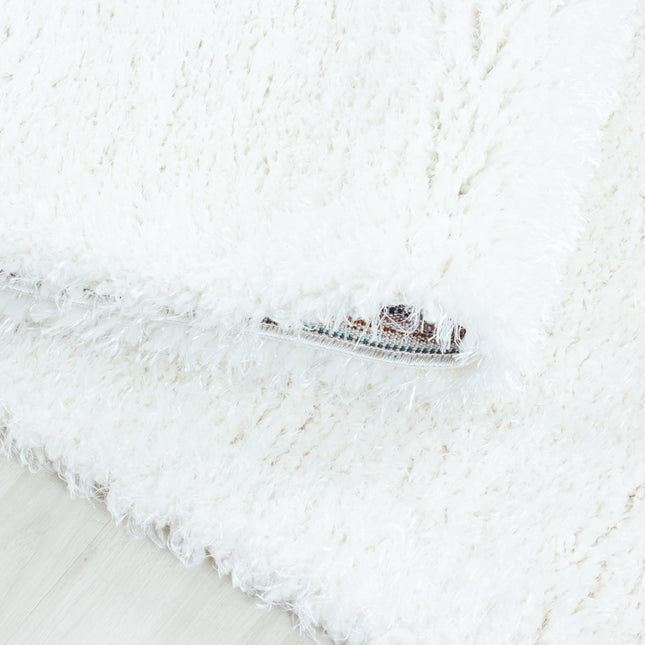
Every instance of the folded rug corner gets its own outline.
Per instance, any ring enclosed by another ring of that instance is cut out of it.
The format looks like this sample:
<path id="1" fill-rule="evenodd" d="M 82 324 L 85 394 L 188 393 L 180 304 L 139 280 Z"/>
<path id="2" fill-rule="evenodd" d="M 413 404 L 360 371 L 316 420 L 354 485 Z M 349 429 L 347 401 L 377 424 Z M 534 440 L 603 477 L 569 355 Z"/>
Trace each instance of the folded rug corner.
<path id="1" fill-rule="evenodd" d="M 293 609 L 306 626 L 320 625 L 340 643 L 488 642 L 630 640 L 644 624 L 640 615 L 643 512 L 642 378 L 643 345 L 638 336 L 643 214 L 639 180 L 645 129 L 638 93 L 643 80 L 645 10 L 634 0 L 433 0 L 426 3 L 241 1 L 7 2 L 0 10 L 0 420 L 2 449 L 33 465 L 52 466 L 85 496 L 101 490 L 109 509 L 188 559 L 210 556 L 244 589 Z"/>

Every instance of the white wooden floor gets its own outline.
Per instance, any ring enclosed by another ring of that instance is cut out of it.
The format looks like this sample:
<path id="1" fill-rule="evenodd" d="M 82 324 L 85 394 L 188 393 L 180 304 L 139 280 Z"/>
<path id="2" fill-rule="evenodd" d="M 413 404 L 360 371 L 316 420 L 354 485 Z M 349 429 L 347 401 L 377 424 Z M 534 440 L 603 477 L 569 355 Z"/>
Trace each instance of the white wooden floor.
<path id="1" fill-rule="evenodd" d="M 259 608 L 254 600 L 233 589 L 228 578 L 220 579 L 212 565 L 207 563 L 195 568 L 186 568 L 171 554 L 146 539 L 135 539 L 121 526 L 116 525 L 102 504 L 71 498 L 63 482 L 54 475 L 43 472 L 34 474 L 0 456 L 0 643 L 37 645 L 44 644 L 132 644 L 289 645 L 310 645 L 313 641 L 291 628 L 291 617 L 282 610 Z"/>

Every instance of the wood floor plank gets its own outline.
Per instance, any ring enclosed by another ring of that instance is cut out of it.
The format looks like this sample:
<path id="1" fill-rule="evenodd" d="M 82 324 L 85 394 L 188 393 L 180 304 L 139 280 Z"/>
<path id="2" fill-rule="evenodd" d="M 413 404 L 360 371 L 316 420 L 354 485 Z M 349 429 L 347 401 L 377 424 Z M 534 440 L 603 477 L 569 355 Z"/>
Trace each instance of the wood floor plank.
<path id="1" fill-rule="evenodd" d="M 3 520 L 0 538 L 5 534 L 12 542 L 13 566 L 8 577 L 1 567 L 0 593 L 7 595 L 21 577 L 23 589 L 3 627 L 0 616 L 0 641 L 16 645 L 39 643 L 147 644 L 184 643 L 218 645 L 310 645 L 312 640 L 293 629 L 290 615 L 279 609 L 259 608 L 255 600 L 232 588 L 229 577 L 220 579 L 211 563 L 187 569 L 175 556 L 146 539 L 137 539 L 115 523 L 100 503 L 94 509 L 87 501 L 70 499 L 61 483 L 53 475 L 35 476 L 25 470 L 0 500 L 0 516 Z M 12 511 L 20 501 L 28 507 L 14 517 Z M 48 580 L 44 587 L 39 586 L 39 577 Z M 77 539 L 70 542 L 71 532 L 79 533 Z M 0 557 L 0 567 L 7 561 L 3 553 Z"/>
<path id="2" fill-rule="evenodd" d="M 4 458 L 0 459 L 0 499 L 4 494 L 23 473 L 24 467 L 17 463 Z"/>
<path id="3" fill-rule="evenodd" d="M 0 604 L 0 635 L 6 638 L 18 631 L 33 608 L 60 579 L 70 565 L 107 523 L 106 515 L 87 503 L 84 512 L 79 513 L 61 480 L 49 473 L 32 473 L 21 467 L 21 473 L 5 491 L 0 498 Z M 0 462 L 3 470 L 7 470 L 7 461 L 4 457 Z"/>

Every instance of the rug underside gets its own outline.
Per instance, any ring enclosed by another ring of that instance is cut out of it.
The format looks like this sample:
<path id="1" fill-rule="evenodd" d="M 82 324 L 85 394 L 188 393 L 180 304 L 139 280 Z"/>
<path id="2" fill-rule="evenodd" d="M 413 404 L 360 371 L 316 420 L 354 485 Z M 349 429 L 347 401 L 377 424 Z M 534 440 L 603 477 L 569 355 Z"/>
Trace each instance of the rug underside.
<path id="1" fill-rule="evenodd" d="M 322 627 L 335 641 L 350 644 L 639 642 L 645 632 L 645 404 L 643 323 L 645 127 L 641 90 L 645 83 L 645 30 L 645 8 L 624 0 L 390 3 L 189 2 L 56 4 L 36 0 L 5 4 L 0 20 L 0 448 L 29 465 L 58 471 L 75 493 L 104 500 L 111 513 L 191 563 L 209 556 L 243 590 L 292 610 L 304 630 Z"/>

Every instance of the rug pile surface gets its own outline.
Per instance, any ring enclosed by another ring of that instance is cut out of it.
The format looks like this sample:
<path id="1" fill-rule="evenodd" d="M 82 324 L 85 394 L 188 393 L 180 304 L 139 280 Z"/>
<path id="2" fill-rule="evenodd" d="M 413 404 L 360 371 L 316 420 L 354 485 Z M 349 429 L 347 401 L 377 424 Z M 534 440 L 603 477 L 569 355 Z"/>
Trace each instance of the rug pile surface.
<path id="1" fill-rule="evenodd" d="M 645 10 L 628 1 L 566 1 L 358 3 L 45 3 L 6 3 L 0 16 L 0 423 L 3 450 L 31 466 L 57 469 L 77 494 L 103 498 L 113 515 L 192 562 L 208 556 L 244 590 L 292 610 L 305 630 L 319 626 L 340 643 L 637 642 L 645 631 L 645 414 L 645 344 L 638 335 L 644 321 L 645 69 Z M 384 306 L 404 304 L 436 324 L 441 343 L 464 326 L 463 352 L 475 357 L 465 366 L 427 366 L 381 361 L 303 341 L 297 332 L 305 322 L 335 327 L 351 316 L 374 322 Z M 291 343 L 260 332 L 267 316 L 293 335 Z"/>

